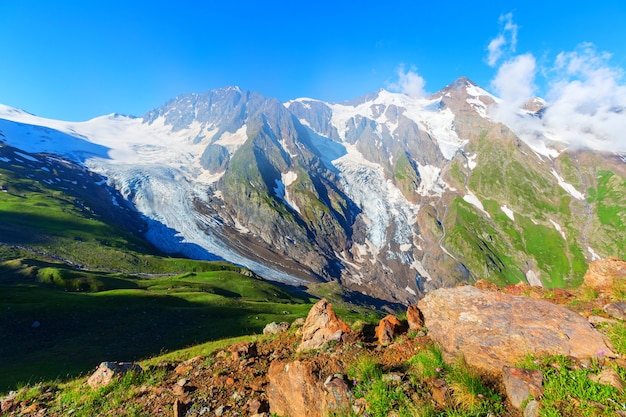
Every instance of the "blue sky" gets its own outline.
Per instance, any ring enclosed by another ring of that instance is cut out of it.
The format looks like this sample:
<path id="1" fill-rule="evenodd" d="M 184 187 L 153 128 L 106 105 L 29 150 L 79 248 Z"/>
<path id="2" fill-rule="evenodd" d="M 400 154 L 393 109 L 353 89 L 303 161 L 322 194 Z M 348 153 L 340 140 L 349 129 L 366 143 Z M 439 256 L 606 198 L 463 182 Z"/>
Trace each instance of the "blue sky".
<path id="1" fill-rule="evenodd" d="M 0 102 L 46 117 L 78 121 L 114 112 L 140 116 L 177 95 L 234 85 L 285 101 L 299 97 L 311 97 L 329 101 L 349 100 L 384 87 L 405 91 L 417 80 L 420 89 L 433 93 L 464 74 L 487 89 L 504 95 L 511 93 L 498 79 L 504 65 L 520 56 L 533 56 L 532 80 L 526 80 L 534 94 L 549 95 L 559 54 L 577 51 L 583 60 L 583 48 L 601 61 L 600 65 L 611 69 L 618 85 L 623 85 L 622 69 L 626 67 L 626 4 L 623 0 L 522 2 L 486 0 L 482 2 L 454 1 L 370 1 L 348 2 L 319 0 L 315 2 L 257 1 L 78 1 L 0 0 Z"/>

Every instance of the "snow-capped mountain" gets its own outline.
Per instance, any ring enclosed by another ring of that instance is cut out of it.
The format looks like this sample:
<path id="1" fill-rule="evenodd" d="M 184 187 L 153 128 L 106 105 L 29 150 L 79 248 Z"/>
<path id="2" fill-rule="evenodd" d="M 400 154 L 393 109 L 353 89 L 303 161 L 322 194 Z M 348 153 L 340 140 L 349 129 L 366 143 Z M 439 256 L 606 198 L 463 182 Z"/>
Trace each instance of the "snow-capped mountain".
<path id="1" fill-rule="evenodd" d="M 69 158 L 102 175 L 149 220 L 148 239 L 164 250 L 202 259 L 222 258 L 248 267 L 264 277 L 281 281 L 337 280 L 348 287 L 377 297 L 408 301 L 433 288 L 481 278 L 503 283 L 522 281 L 551 286 L 576 284 L 582 278 L 587 262 L 599 256 L 626 256 L 625 216 L 621 206 L 626 190 L 626 166 L 619 154 L 576 147 L 568 150 L 568 139 L 541 127 L 541 116 L 549 105 L 537 98 L 519 110 L 514 122 L 504 124 L 498 113 L 499 99 L 463 77 L 437 93 L 422 99 L 382 90 L 347 103 L 330 103 L 304 98 L 285 103 L 234 87 L 178 97 L 140 118 L 110 115 L 77 124 L 41 118 L 0 105 L 0 141 L 31 153 L 46 152 Z"/>

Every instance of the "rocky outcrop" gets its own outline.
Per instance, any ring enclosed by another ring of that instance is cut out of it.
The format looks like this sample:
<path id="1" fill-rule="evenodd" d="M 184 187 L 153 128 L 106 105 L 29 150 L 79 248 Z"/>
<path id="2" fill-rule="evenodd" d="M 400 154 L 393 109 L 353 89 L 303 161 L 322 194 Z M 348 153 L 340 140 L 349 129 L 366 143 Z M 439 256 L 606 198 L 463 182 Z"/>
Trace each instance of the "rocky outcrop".
<path id="1" fill-rule="evenodd" d="M 340 341 L 343 335 L 350 332 L 350 328 L 347 324 L 337 317 L 332 308 L 332 306 L 326 299 L 322 299 L 312 307 L 302 328 L 301 327 L 302 340 L 297 351 L 312 349 L 318 349 L 330 341 Z"/>
<path id="2" fill-rule="evenodd" d="M 270 408 L 270 412 L 281 416 L 300 417 L 324 417 L 333 413 L 349 410 L 352 395 L 348 385 L 341 375 L 334 374 L 342 368 L 333 360 L 321 362 L 314 360 L 308 361 L 275 361 L 271 363 L 268 373 L 269 384 L 267 392 Z"/>
<path id="3" fill-rule="evenodd" d="M 402 324 L 395 316 L 390 314 L 380 320 L 379 325 L 375 329 L 375 334 L 379 344 L 384 345 L 388 345 L 393 343 L 395 336 L 402 332 L 403 328 Z"/>
<path id="4" fill-rule="evenodd" d="M 137 364 L 130 362 L 102 362 L 95 371 L 88 379 L 87 383 L 91 388 L 96 389 L 106 386 L 111 383 L 114 379 L 119 378 L 126 373 L 130 371 L 141 372 L 142 368 Z"/>
<path id="5" fill-rule="evenodd" d="M 614 287 L 617 282 L 626 282 L 626 261 L 616 258 L 609 258 L 605 260 L 598 260 L 590 263 L 587 271 L 584 277 L 584 283 L 585 285 L 601 292 L 609 291 Z"/>
<path id="6" fill-rule="evenodd" d="M 529 353 L 536 356 L 551 355 L 563 355 L 578 358 L 587 358 L 596 356 L 599 352 L 613 356 L 612 350 L 601 334 L 597 331 L 581 316 L 565 308 L 540 300 L 494 292 L 486 292 L 470 286 L 464 286 L 450 289 L 440 289 L 429 293 L 417 304 L 423 313 L 430 337 L 441 346 L 447 359 L 455 359 L 459 356 L 463 356 L 468 364 L 476 368 L 493 373 L 499 374 L 504 366 L 513 365 Z"/>

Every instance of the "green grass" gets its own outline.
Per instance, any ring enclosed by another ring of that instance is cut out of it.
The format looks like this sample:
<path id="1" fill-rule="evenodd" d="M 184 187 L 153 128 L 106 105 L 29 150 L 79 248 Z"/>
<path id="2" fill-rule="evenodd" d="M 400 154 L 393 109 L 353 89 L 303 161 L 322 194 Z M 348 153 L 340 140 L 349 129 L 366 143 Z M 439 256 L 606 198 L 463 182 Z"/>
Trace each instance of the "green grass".
<path id="1" fill-rule="evenodd" d="M 373 417 L 386 417 L 390 415 L 405 416 L 451 416 L 465 417 L 474 416 L 503 415 L 505 408 L 503 400 L 492 386 L 485 382 L 483 378 L 474 372 L 463 361 L 458 361 L 451 365 L 444 364 L 440 348 L 431 344 L 411 358 L 404 364 L 396 363 L 395 367 L 404 369 L 411 381 L 394 382 L 385 378 L 382 367 L 369 354 L 364 354 L 357 359 L 346 372 L 352 381 L 355 398 L 365 398 L 367 406 L 364 414 Z M 431 384 L 436 380 L 443 381 L 450 389 L 452 400 L 444 406 L 440 405 L 433 407 L 432 399 L 429 393 Z M 357 415 L 353 412 L 346 415 L 351 417 Z"/>
<path id="2" fill-rule="evenodd" d="M 584 367 L 576 366 L 567 358 L 559 356 L 537 359 L 528 357 L 522 366 L 529 369 L 538 369 L 542 371 L 544 392 L 541 399 L 542 408 L 540 413 L 541 417 L 580 417 L 613 416 L 617 415 L 617 411 L 625 411 L 623 406 L 626 402 L 626 393 L 619 391 L 615 388 L 607 385 L 603 385 L 592 381 L 589 376 L 597 374 L 603 369 L 598 362 L 593 362 L 591 367 Z M 626 370 L 619 368 L 615 368 L 623 379 L 626 375 Z"/>
<path id="3" fill-rule="evenodd" d="M 23 260 L 0 263 L 0 334 L 11 334 L 0 346 L 0 391 L 11 389 L 18 384 L 74 376 L 87 371 L 103 360 L 136 360 L 216 339 L 261 333 L 264 326 L 270 321 L 291 321 L 308 313 L 311 300 L 305 295 L 293 295 L 283 287 L 231 271 L 190 272 L 175 276 L 142 277 L 73 270 L 64 265 Z M 32 328 L 33 322 L 40 322 L 40 327 Z"/>
<path id="4" fill-rule="evenodd" d="M 587 200 L 595 209 L 597 216 L 597 224 L 595 225 L 598 231 L 591 236 L 592 240 L 591 244 L 596 247 L 601 248 L 615 256 L 626 257 L 626 238 L 623 233 L 626 228 L 626 214 L 623 208 L 623 203 L 626 198 L 626 179 L 623 178 L 608 170 L 599 170 L 597 174 L 597 183 L 596 187 L 590 187 L 587 191 L 588 196 Z"/>

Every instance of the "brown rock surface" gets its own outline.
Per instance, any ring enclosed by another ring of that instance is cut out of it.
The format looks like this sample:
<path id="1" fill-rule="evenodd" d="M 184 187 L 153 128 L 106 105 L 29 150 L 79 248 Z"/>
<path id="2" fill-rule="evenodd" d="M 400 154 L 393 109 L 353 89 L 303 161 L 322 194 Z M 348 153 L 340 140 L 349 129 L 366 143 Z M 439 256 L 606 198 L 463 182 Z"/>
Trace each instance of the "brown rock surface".
<path id="1" fill-rule="evenodd" d="M 304 325 L 301 329 L 302 341 L 298 347 L 298 351 L 321 348 L 325 343 L 334 340 L 340 340 L 343 334 L 350 332 L 350 327 L 344 322 L 337 317 L 332 308 L 332 306 L 326 299 L 322 299 L 313 306 L 310 310 Z"/>
<path id="2" fill-rule="evenodd" d="M 407 318 L 409 330 L 413 331 L 417 331 L 422 329 L 424 325 L 424 318 L 422 313 L 416 305 L 409 305 L 407 309 Z"/>
<path id="3" fill-rule="evenodd" d="M 268 373 L 269 384 L 267 390 L 267 394 L 271 413 L 283 416 L 298 417 L 324 417 L 333 412 L 346 411 L 350 409 L 350 403 L 351 393 L 346 382 L 341 377 L 337 377 L 333 374 L 340 369 L 339 365 L 332 360 L 321 363 L 315 360 L 301 361 L 273 361 L 270 365 Z"/>
<path id="4" fill-rule="evenodd" d="M 531 395 L 536 398 L 543 394 L 543 376 L 541 371 L 535 370 L 530 370 L 506 366 L 502 368 L 503 377 L 503 381 L 508 399 L 515 408 L 522 410 L 522 405 Z"/>
<path id="5" fill-rule="evenodd" d="M 384 345 L 388 345 L 394 342 L 394 337 L 402 331 L 403 327 L 399 320 L 395 316 L 390 314 L 380 320 L 379 325 L 375 329 L 375 334 L 379 344 Z"/>
<path id="6" fill-rule="evenodd" d="M 469 365 L 482 370 L 499 374 L 503 366 L 512 365 L 529 353 L 537 356 L 548 355 L 561 355 L 583 358 L 593 357 L 602 351 L 611 356 L 615 356 L 601 334 L 597 331 L 581 316 L 563 307 L 539 300 L 495 292 L 486 292 L 470 286 L 436 290 L 427 294 L 418 304 L 425 317 L 425 323 L 429 331 L 429 336 L 442 347 L 447 359 L 454 359 L 462 354 Z"/>
<path id="7" fill-rule="evenodd" d="M 619 281 L 626 281 L 626 261 L 616 258 L 607 258 L 609 259 L 591 262 L 587 271 L 584 277 L 584 284 L 599 291 L 606 291 L 611 289 Z"/>

